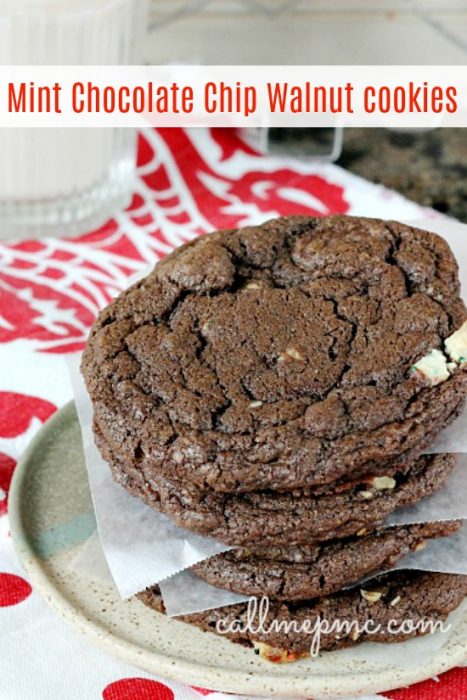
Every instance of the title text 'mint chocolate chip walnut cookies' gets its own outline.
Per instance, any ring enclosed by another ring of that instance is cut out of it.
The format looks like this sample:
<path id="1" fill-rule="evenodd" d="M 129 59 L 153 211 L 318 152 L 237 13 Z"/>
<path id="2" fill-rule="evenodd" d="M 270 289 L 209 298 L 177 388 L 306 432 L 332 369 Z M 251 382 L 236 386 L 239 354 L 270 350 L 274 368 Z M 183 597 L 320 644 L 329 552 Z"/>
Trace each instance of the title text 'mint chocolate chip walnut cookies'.
<path id="1" fill-rule="evenodd" d="M 450 535 L 460 523 L 427 524 L 382 531 L 385 518 L 396 509 L 416 502 L 441 488 L 455 462 L 453 455 L 422 455 L 439 431 L 462 411 L 467 385 L 467 313 L 460 295 L 457 264 L 446 242 L 436 235 L 392 221 L 340 216 L 321 218 L 298 216 L 272 220 L 260 226 L 211 233 L 177 249 L 103 311 L 95 323 L 82 360 L 82 370 L 93 404 L 96 442 L 117 481 L 130 492 L 188 529 L 241 548 L 195 566 L 196 574 L 219 587 L 255 595 L 269 595 L 275 606 L 298 606 L 300 610 L 317 610 L 320 606 L 343 607 L 351 593 L 341 594 L 339 589 L 389 565 L 428 539 Z M 452 604 L 440 606 L 435 615 L 444 617 L 463 597 L 465 578 L 431 575 L 444 591 L 453 582 Z M 157 591 L 146 595 L 145 602 L 159 608 Z M 205 627 L 208 614 L 189 620 Z M 252 644 L 254 639 L 230 635 L 234 640 Z M 354 571 L 347 565 L 351 556 L 355 561 Z"/>

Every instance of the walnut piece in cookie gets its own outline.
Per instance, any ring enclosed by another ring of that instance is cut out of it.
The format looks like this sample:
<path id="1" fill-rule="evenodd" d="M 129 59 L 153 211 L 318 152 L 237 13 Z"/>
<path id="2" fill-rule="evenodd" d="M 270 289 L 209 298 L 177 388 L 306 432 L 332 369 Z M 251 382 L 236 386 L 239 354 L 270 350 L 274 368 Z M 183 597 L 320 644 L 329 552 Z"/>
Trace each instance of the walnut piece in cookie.
<path id="1" fill-rule="evenodd" d="M 378 602 L 381 598 L 383 594 L 381 591 L 373 591 L 364 589 L 360 589 L 360 593 L 363 599 L 364 598 L 367 602 L 371 603 L 375 603 Z"/>
<path id="2" fill-rule="evenodd" d="M 372 483 L 372 487 L 377 490 L 390 490 L 394 489 L 396 485 L 396 481 L 393 477 L 387 476 L 374 477 L 371 483 Z"/>
<path id="3" fill-rule="evenodd" d="M 310 652 L 297 652 L 276 648 L 263 642 L 255 641 L 253 643 L 255 653 L 268 662 L 284 664 L 285 663 L 292 663 L 310 656 Z"/>

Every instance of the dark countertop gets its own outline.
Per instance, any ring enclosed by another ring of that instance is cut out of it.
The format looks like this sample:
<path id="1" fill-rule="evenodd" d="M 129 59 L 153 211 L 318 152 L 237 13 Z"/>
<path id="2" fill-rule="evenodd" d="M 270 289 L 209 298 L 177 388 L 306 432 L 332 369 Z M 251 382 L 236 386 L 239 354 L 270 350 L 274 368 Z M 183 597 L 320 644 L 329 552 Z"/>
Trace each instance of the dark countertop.
<path id="1" fill-rule="evenodd" d="M 417 133 L 397 132 L 384 129 L 345 129 L 342 154 L 337 163 L 343 167 L 371 181 L 381 183 L 400 192 L 409 198 L 423 205 L 429 206 L 467 223 L 467 129 L 452 129 L 447 128 Z"/>
<path id="2" fill-rule="evenodd" d="M 398 191 L 410 199 L 467 223 L 467 129 L 438 129 L 416 133 L 398 132 L 385 129 L 349 129 L 344 130 L 343 150 L 337 164 L 358 175 Z M 330 152 L 329 140 L 331 130 L 289 129 L 276 129 L 276 150 L 305 153 Z"/>

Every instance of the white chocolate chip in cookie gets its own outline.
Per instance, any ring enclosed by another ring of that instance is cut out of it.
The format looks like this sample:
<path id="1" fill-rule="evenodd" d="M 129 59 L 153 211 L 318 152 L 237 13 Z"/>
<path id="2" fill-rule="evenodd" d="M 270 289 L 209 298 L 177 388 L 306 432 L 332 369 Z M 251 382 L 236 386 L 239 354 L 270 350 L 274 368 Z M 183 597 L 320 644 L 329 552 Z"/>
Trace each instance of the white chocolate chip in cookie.
<path id="1" fill-rule="evenodd" d="M 432 349 L 431 351 L 412 366 L 412 371 L 420 373 L 429 381 L 432 386 L 439 384 L 447 380 L 450 375 L 447 365 L 447 360 L 443 353 L 437 349 Z"/>
<path id="2" fill-rule="evenodd" d="M 433 349 L 426 355 L 412 366 L 412 372 L 421 374 L 434 386 L 447 380 L 459 365 L 462 367 L 467 364 L 467 320 L 462 326 L 444 341 L 445 350 L 448 357 L 451 361 L 438 349 Z"/>
<path id="3" fill-rule="evenodd" d="M 467 361 L 467 320 L 461 327 L 445 340 L 445 347 L 448 354 L 452 361 L 463 366 Z"/>

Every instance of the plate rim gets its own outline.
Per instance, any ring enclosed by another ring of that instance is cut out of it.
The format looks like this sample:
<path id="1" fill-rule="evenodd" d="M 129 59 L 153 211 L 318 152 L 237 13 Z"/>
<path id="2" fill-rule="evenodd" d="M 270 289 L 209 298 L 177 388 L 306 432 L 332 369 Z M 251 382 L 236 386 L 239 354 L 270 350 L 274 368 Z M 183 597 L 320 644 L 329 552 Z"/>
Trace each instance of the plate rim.
<path id="1" fill-rule="evenodd" d="M 12 541 L 17 555 L 35 588 L 55 611 L 82 635 L 104 651 L 126 663 L 146 671 L 186 685 L 203 687 L 220 692 L 261 696 L 301 696 L 320 695 L 324 698 L 340 697 L 344 694 L 379 693 L 393 689 L 394 673 L 397 672 L 397 688 L 425 680 L 467 662 L 467 642 L 454 641 L 448 652 L 442 648 L 423 666 L 409 667 L 391 667 L 380 672 L 375 671 L 315 676 L 301 672 L 295 676 L 269 676 L 266 667 L 263 673 L 238 669 L 227 669 L 213 664 L 201 664 L 172 656 L 162 652 L 147 650 L 107 629 L 96 621 L 90 619 L 55 586 L 40 558 L 35 555 L 22 521 L 22 489 L 30 463 L 33 459 L 36 451 L 51 432 L 72 416 L 75 409 L 74 401 L 70 401 L 54 413 L 41 427 L 27 447 L 15 468 L 9 492 L 8 513 Z M 272 681 L 275 687 L 273 695 L 269 686 Z"/>

